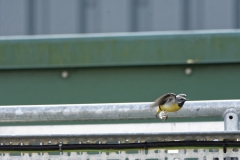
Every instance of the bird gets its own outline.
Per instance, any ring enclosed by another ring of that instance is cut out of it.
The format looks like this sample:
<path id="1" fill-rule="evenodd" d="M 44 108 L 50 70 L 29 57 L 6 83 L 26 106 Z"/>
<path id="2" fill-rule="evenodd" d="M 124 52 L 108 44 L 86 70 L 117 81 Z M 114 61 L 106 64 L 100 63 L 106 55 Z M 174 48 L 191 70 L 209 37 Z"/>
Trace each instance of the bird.
<path id="1" fill-rule="evenodd" d="M 179 110 L 183 107 L 184 103 L 189 99 L 186 99 L 187 94 L 179 94 L 177 95 L 173 93 L 168 93 L 163 95 L 157 99 L 156 98 L 155 102 L 149 107 L 152 108 L 156 106 L 158 106 L 159 107 L 155 116 L 157 117 L 155 118 L 159 118 L 163 119 L 164 121 L 168 119 L 168 115 L 167 112 L 175 112 Z M 160 114 L 160 117 L 159 116 Z M 164 117 L 166 118 L 163 118 Z"/>

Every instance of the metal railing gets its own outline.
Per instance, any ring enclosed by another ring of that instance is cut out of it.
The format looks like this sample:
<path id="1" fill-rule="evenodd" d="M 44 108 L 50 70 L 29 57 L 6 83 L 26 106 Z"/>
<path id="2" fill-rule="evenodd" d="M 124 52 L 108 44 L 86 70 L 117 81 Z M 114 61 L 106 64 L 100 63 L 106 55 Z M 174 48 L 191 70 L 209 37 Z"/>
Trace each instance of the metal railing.
<path id="1" fill-rule="evenodd" d="M 152 103 L 147 102 L 143 103 L 117 103 L 95 104 L 83 104 L 49 105 L 37 105 L 15 106 L 0 106 L 0 122 L 40 122 L 63 121 L 72 121 L 103 120 L 123 120 L 146 119 L 155 119 L 156 109 L 152 109 L 149 107 Z M 233 112 L 239 115 L 240 111 L 240 100 L 213 100 L 209 101 L 187 101 L 181 110 L 177 112 L 169 113 L 169 118 L 187 118 L 210 117 L 224 117 L 224 113 L 228 110 L 229 113 Z"/>
<path id="2" fill-rule="evenodd" d="M 236 140 L 240 139 L 240 132 L 238 129 L 239 121 L 238 116 L 240 112 L 240 100 L 216 100 L 214 101 L 188 101 L 180 111 L 169 114 L 169 118 L 188 118 L 211 117 L 223 117 L 224 123 L 225 131 L 203 131 L 199 132 L 195 131 L 187 132 L 166 132 L 162 127 L 162 131 L 156 132 L 128 132 L 128 133 L 113 131 L 101 131 L 101 133 L 89 133 L 61 134 L 63 133 L 53 134 L 4 134 L 0 134 L 0 150 L 6 154 L 0 154 L 0 159 L 14 158 L 9 154 L 9 150 L 22 151 L 34 149 L 35 151 L 42 150 L 58 150 L 67 160 L 66 148 L 70 148 L 74 150 L 83 149 L 84 147 L 88 148 L 88 144 L 93 148 L 101 148 L 101 144 L 106 147 L 114 142 L 116 147 L 128 147 L 132 145 L 141 146 L 148 146 L 149 142 L 157 142 L 157 147 L 159 144 L 168 146 L 176 141 L 180 141 L 181 146 L 189 147 L 189 142 L 197 148 L 198 144 L 204 145 L 210 143 L 219 150 L 215 153 L 200 149 L 196 152 L 190 149 L 186 152 L 181 150 L 176 154 L 169 154 L 165 151 L 169 149 L 158 148 L 156 153 L 153 149 L 145 154 L 146 149 L 142 148 L 137 154 L 128 154 L 125 150 L 118 153 L 112 153 L 108 155 L 100 150 L 98 155 L 92 155 L 85 152 L 71 152 L 71 158 L 90 157 L 94 159 L 104 159 L 109 158 L 117 159 L 123 157 L 131 159 L 135 159 L 140 157 L 151 158 L 162 157 L 162 156 L 175 158 L 174 157 L 186 158 L 199 156 L 200 157 L 204 156 L 210 158 L 213 154 L 217 157 L 227 157 L 231 156 L 238 157 L 240 153 L 233 148 L 240 145 Z M 74 121 L 122 120 L 151 119 L 155 119 L 156 109 L 150 109 L 151 103 L 108 103 L 106 104 L 83 104 L 61 105 L 39 105 L 17 106 L 0 106 L 0 122 L 39 122 Z M 37 157 L 43 159 L 47 157 L 53 159 L 59 159 L 59 156 L 52 156 L 41 152 L 41 154 L 31 153 L 33 157 Z M 20 156 L 26 160 L 29 156 L 22 152 Z M 134 123 L 130 126 L 134 129 Z M 220 145 L 220 148 L 214 145 L 216 144 Z M 233 141 L 233 145 L 228 145 Z M 98 125 L 91 124 L 93 127 Z"/>
<path id="3" fill-rule="evenodd" d="M 16 106 L 0 106 L 0 122 L 51 122 L 58 121 L 65 122 L 69 121 L 106 120 L 119 120 L 150 119 L 155 119 L 156 109 L 151 109 L 150 107 L 151 103 L 118 103 L 96 104 L 79 104 L 57 105 L 38 105 Z M 113 131 L 106 130 L 105 132 L 88 134 L 84 133 L 74 134 L 70 133 L 66 135 L 59 132 L 56 134 L 46 134 L 46 132 L 42 134 L 15 134 L 14 136 L 10 135 L 0 135 L 1 142 L 7 143 L 10 141 L 16 143 L 20 140 L 17 138 L 21 138 L 24 143 L 29 142 L 33 139 L 38 139 L 38 141 L 45 142 L 50 141 L 51 138 L 56 143 L 60 140 L 66 142 L 70 140 L 86 142 L 89 141 L 95 142 L 99 140 L 106 142 L 111 139 L 124 141 L 127 139 L 134 142 L 137 139 L 141 141 L 149 140 L 149 136 L 152 141 L 161 141 L 167 138 L 165 134 L 169 135 L 167 139 L 175 140 L 176 135 L 181 135 L 185 138 L 180 139 L 188 139 L 186 135 L 192 135 L 196 139 L 200 136 L 202 140 L 204 134 L 209 135 L 207 139 L 211 140 L 213 137 L 211 133 L 207 131 L 203 132 L 199 132 L 199 134 L 190 132 L 180 132 L 174 133 L 163 131 L 165 130 L 155 132 L 157 133 L 145 132 L 125 133 L 120 133 Z M 226 136 L 238 133 L 239 124 L 238 115 L 240 112 L 240 100 L 214 100 L 212 101 L 187 101 L 181 110 L 177 112 L 169 113 L 169 118 L 183 118 L 214 117 L 223 117 L 224 121 L 224 127 L 227 132 L 221 131 L 215 131 L 214 135 L 222 135 L 214 138 L 223 139 L 227 137 L 223 136 L 226 132 Z M 233 134 L 229 132 L 233 130 Z"/>

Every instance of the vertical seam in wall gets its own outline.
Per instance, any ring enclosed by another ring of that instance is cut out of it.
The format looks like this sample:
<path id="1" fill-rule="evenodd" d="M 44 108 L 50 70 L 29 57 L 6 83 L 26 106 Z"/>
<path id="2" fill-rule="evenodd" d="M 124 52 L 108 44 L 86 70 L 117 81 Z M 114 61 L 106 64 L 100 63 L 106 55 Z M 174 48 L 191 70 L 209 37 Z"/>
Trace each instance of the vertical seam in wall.
<path id="1" fill-rule="evenodd" d="M 240 28 L 240 7 L 239 9 L 240 5 L 240 0 L 235 0 L 233 4 L 235 6 L 234 9 L 233 17 L 235 18 L 234 21 L 235 22 L 234 25 L 235 28 Z"/>
<path id="2" fill-rule="evenodd" d="M 130 3 L 130 24 L 129 22 L 130 26 L 130 31 L 132 32 L 136 32 L 137 30 L 137 4 L 138 0 L 131 0 L 129 1 Z"/>
<path id="3" fill-rule="evenodd" d="M 35 20 L 34 22 L 35 16 L 35 0 L 28 0 L 28 17 L 27 15 L 28 19 L 28 29 L 27 34 L 32 35 L 36 34 L 35 33 L 35 27 L 34 29 L 35 24 L 34 26 Z"/>
<path id="4" fill-rule="evenodd" d="M 50 34 L 50 19 L 49 21 L 50 17 L 50 12 L 49 8 L 50 4 L 50 1 L 46 1 L 48 0 L 44 1 L 43 1 L 42 16 L 41 15 L 42 19 L 42 25 L 41 27 L 43 28 L 42 33 L 45 34 Z"/>
<path id="5" fill-rule="evenodd" d="M 198 25 L 197 29 L 204 29 L 204 20 L 203 22 L 204 18 L 204 6 L 203 8 L 204 4 L 204 1 L 197 1 L 198 3 L 197 2 L 198 7 L 197 12 L 197 20 L 198 18 L 197 22 L 198 21 L 197 25 Z"/>
<path id="6" fill-rule="evenodd" d="M 2 35 L 1 30 L 1 24 L 0 27 L 0 37 Z M 1 0 L 0 2 L 0 14 L 1 12 Z M 1 15 L 0 17 L 0 25 L 1 23 Z"/>
<path id="7" fill-rule="evenodd" d="M 79 16 L 80 14 L 79 18 L 80 16 L 79 21 L 79 32 L 82 33 L 86 33 L 86 0 L 80 0 L 79 3 Z"/>
<path id="8" fill-rule="evenodd" d="M 189 26 L 189 10 L 190 12 L 189 5 L 190 1 L 188 0 L 184 0 L 180 2 L 182 2 L 182 29 L 185 30 L 189 30 L 190 29 Z"/>

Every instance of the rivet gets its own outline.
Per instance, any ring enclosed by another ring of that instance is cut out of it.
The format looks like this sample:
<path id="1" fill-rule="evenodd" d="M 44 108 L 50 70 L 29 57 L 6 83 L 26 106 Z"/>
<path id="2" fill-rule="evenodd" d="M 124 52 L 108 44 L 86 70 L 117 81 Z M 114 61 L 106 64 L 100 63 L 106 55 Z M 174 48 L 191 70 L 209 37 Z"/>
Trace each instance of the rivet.
<path id="1" fill-rule="evenodd" d="M 63 79 L 64 78 L 67 78 L 69 75 L 68 71 L 62 71 L 61 75 Z"/>
<path id="2" fill-rule="evenodd" d="M 187 59 L 186 63 L 187 61 L 187 64 L 192 64 L 196 62 L 192 59 Z"/>
<path id="3" fill-rule="evenodd" d="M 192 73 L 192 69 L 190 68 L 186 68 L 185 70 L 185 74 L 188 75 L 190 75 Z"/>

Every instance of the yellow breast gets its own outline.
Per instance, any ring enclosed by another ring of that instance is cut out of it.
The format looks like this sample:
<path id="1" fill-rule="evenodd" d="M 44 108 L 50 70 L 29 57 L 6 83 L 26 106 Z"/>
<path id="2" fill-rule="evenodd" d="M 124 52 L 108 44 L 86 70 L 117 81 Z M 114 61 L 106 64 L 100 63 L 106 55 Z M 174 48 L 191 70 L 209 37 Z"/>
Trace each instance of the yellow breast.
<path id="1" fill-rule="evenodd" d="M 175 104 L 171 105 L 161 105 L 160 108 L 162 111 L 173 112 L 175 112 L 181 109 L 182 108 L 177 105 L 179 104 Z"/>

